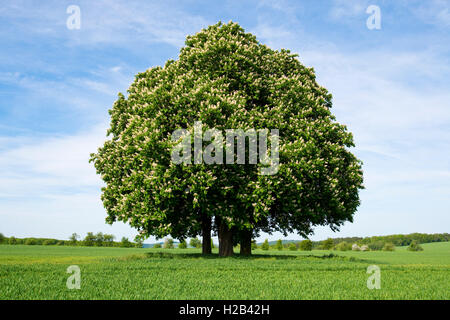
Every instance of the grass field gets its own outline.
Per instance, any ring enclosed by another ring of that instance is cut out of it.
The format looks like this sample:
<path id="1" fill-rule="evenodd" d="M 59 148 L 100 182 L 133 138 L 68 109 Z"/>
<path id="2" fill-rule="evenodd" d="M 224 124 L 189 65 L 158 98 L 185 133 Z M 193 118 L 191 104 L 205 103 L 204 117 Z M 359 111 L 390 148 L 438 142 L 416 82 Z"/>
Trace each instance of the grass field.
<path id="1" fill-rule="evenodd" d="M 198 249 L 152 249 L 48 246 L 0 245 L 0 299 L 450 299 L 450 242 L 423 244 L 424 252 L 410 252 L 402 247 L 393 252 L 310 251 L 269 251 L 255 250 L 252 258 L 234 258 L 201 257 Z M 67 278 L 71 275 L 65 272 L 69 265 L 79 265 L 81 272 L 81 289 L 68 290 L 66 286 Z M 378 265 L 381 271 L 381 289 L 368 290 L 366 283 L 369 276 L 366 272 L 368 265 Z"/>

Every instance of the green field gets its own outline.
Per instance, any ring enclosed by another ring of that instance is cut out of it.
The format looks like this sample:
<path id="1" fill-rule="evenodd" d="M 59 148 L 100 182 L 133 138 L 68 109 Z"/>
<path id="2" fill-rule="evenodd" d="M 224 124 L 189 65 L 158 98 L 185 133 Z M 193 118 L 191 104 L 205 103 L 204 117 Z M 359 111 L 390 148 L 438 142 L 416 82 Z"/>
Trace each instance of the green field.
<path id="1" fill-rule="evenodd" d="M 233 258 L 201 257 L 199 249 L 148 249 L 126 248 L 0 245 L 0 299 L 450 299 L 450 242 L 423 244 L 424 252 L 409 252 L 403 246 L 392 252 L 310 251 L 269 251 L 255 250 L 252 258 Z M 369 276 L 366 272 L 368 265 L 378 265 L 381 271 L 381 289 L 369 290 L 365 284 Z M 81 289 L 68 290 L 66 286 L 67 278 L 71 275 L 65 272 L 69 265 L 78 265 L 81 270 Z"/>

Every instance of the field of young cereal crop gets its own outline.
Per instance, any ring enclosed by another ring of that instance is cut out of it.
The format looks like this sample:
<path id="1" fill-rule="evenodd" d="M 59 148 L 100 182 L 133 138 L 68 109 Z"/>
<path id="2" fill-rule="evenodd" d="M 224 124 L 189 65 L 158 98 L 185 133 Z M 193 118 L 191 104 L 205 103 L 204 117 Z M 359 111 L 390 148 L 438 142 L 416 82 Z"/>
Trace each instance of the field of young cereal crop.
<path id="1" fill-rule="evenodd" d="M 220 258 L 215 255 L 202 257 L 198 249 L 151 249 L 4 245 L 0 245 L 0 299 L 450 299 L 450 242 L 423 244 L 424 252 L 410 252 L 402 247 L 393 252 L 345 252 L 317 250 L 308 252 L 270 251 L 255 250 L 251 258 Z M 70 275 L 66 271 L 71 264 L 79 266 L 81 274 L 81 288 L 69 290 L 65 284 Z M 381 276 L 380 289 L 367 289 L 367 268 L 371 265 L 379 266 Z"/>

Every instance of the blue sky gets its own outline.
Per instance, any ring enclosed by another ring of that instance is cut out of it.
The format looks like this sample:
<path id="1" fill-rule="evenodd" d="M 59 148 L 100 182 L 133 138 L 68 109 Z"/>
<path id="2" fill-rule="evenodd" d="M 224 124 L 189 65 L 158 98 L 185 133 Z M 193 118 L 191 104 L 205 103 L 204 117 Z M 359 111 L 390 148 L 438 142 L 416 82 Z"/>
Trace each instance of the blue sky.
<path id="1" fill-rule="evenodd" d="M 354 151 L 364 163 L 365 189 L 361 193 L 361 204 L 353 223 L 346 223 L 337 234 L 326 228 L 317 228 L 313 240 L 342 236 L 363 236 L 417 232 L 450 232 L 450 0 L 414 1 L 337 0 L 325 1 L 77 1 L 2 1 L 0 8 L 0 232 L 6 235 L 66 238 L 73 232 L 83 235 L 89 231 L 100 231 L 133 238 L 136 232 L 120 222 L 110 226 L 103 223 L 106 215 L 100 200 L 101 180 L 87 158 L 103 143 L 109 122 L 108 112 L 119 92 L 126 92 L 136 73 L 176 58 L 186 36 L 221 20 L 238 22 L 246 31 L 254 33 L 260 41 L 275 49 L 286 48 L 297 53 L 304 64 L 315 69 L 318 82 L 333 94 L 333 111 L 338 121 L 347 125 L 354 135 L 356 146 Z M 366 25 L 368 5 L 378 5 L 381 11 L 381 30 L 369 30 Z M 81 13 L 81 29 L 69 30 L 66 25 L 68 5 L 79 5 Z M 263 235 L 259 238 L 280 239 L 280 234 Z M 289 235 L 290 239 L 299 239 L 298 235 Z"/>

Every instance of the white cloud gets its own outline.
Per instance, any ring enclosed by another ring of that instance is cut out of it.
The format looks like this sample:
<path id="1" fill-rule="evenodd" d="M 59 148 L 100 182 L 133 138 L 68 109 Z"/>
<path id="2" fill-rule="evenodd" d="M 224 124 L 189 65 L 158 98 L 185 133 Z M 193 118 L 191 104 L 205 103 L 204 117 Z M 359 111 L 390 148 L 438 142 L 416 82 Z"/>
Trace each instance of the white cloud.
<path id="1" fill-rule="evenodd" d="M 77 30 L 67 30 L 66 25 L 66 19 L 70 16 L 66 12 L 67 4 L 57 1 L 46 2 L 32 8 L 28 2 L 6 2 L 0 14 L 3 18 L 13 20 L 16 28 L 19 28 L 29 33 L 58 38 L 65 38 L 68 46 L 88 45 L 138 43 L 162 42 L 179 47 L 183 44 L 186 35 L 195 32 L 211 23 L 200 16 L 190 14 L 168 3 L 162 2 L 147 2 L 127 0 L 112 1 L 102 0 L 94 1 L 82 0 L 77 2 L 81 13 L 81 28 Z"/>
<path id="2" fill-rule="evenodd" d="M 450 75 L 450 69 L 445 57 L 446 51 L 440 47 L 428 46 L 421 50 L 410 51 L 385 47 L 360 48 L 350 52 L 340 48 L 334 43 L 314 40 L 309 37 L 282 27 L 272 29 L 266 21 L 253 29 L 260 40 L 276 49 L 287 48 L 300 54 L 300 61 L 315 70 L 318 82 L 333 94 L 333 112 L 340 123 L 346 124 L 354 135 L 356 146 L 355 153 L 365 162 L 363 167 L 366 189 L 361 192 L 362 203 L 356 215 L 354 224 L 346 223 L 339 234 L 334 234 L 326 227 L 316 229 L 315 240 L 332 236 L 370 235 L 415 232 L 446 232 L 445 226 L 450 223 L 448 213 L 450 183 L 448 161 L 450 156 L 450 94 L 447 83 Z M 357 13 L 359 9 L 354 8 L 344 13 Z M 279 235 L 268 237 L 273 240 Z"/>
<path id="3" fill-rule="evenodd" d="M 133 239 L 137 233 L 128 226 L 122 223 L 116 223 L 112 226 L 105 224 L 106 213 L 100 199 L 100 189 L 103 183 L 96 173 L 92 163 L 89 163 L 90 153 L 96 152 L 106 139 L 106 123 L 101 123 L 87 131 L 65 136 L 43 138 L 21 137 L 17 138 L 1 137 L 0 140 L 4 148 L 0 150 L 0 224 L 5 235 L 20 237 L 54 237 L 65 240 L 73 231 L 83 236 L 87 231 L 111 233 L 115 234 L 119 239 L 123 236 Z"/>
<path id="4" fill-rule="evenodd" d="M 64 194 L 64 188 L 92 191 L 92 188 L 100 188 L 100 180 L 96 175 L 92 164 L 88 163 L 90 155 L 106 140 L 106 124 L 99 124 L 89 131 L 67 136 L 40 138 L 25 137 L 19 138 L 21 143 L 16 146 L 12 145 L 18 138 L 2 137 L 2 140 L 10 145 L 10 147 L 0 151 L 0 197 L 4 198 L 13 197 L 42 197 L 62 191 Z"/>

